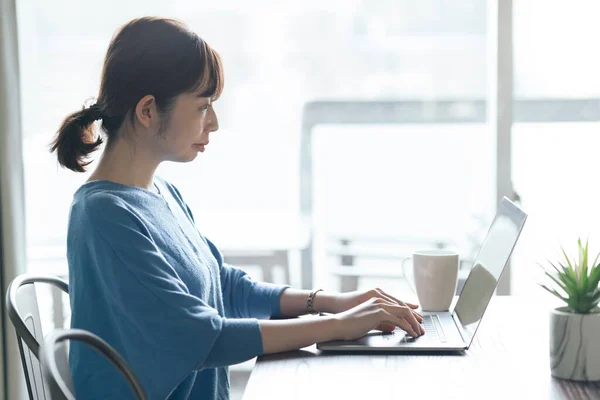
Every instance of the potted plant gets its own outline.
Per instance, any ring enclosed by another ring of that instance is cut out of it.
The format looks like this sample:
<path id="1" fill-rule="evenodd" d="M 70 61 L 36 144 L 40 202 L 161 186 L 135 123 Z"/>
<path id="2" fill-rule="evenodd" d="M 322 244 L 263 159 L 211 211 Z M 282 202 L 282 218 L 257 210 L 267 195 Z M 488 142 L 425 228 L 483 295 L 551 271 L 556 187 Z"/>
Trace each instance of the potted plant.
<path id="1" fill-rule="evenodd" d="M 552 310 L 550 316 L 550 347 L 551 369 L 552 376 L 558 378 L 579 381 L 595 381 L 600 380 L 600 310 L 598 306 L 600 299 L 599 283 L 600 279 L 600 264 L 597 264 L 599 254 L 591 264 L 588 263 L 588 242 L 583 246 L 580 238 L 578 244 L 578 259 L 570 260 L 565 251 L 561 248 L 564 258 L 556 265 L 550 262 L 550 267 L 544 269 L 545 275 L 551 279 L 555 287 L 551 288 L 545 285 L 540 285 L 545 289 L 566 303 L 566 307 L 560 307 Z"/>

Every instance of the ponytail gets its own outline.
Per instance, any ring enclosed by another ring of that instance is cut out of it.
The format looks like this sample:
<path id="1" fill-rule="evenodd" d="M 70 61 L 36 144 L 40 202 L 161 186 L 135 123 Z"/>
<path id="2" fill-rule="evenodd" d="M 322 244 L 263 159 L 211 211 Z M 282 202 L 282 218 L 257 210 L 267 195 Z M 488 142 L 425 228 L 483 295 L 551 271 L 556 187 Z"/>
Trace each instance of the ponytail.
<path id="1" fill-rule="evenodd" d="M 93 122 L 102 118 L 100 105 L 96 104 L 92 106 L 76 112 L 65 118 L 52 143 L 50 151 L 54 152 L 56 151 L 59 164 L 64 167 L 76 172 L 85 172 L 85 167 L 92 162 L 87 160 L 90 153 L 94 152 L 103 142 L 101 138 L 94 139 L 94 135 Z"/>

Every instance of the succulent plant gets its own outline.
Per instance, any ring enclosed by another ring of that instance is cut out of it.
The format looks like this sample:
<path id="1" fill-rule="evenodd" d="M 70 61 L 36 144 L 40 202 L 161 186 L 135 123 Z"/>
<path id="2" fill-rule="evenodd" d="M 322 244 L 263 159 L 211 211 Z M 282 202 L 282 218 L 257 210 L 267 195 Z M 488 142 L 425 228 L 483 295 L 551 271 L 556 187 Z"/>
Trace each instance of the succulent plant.
<path id="1" fill-rule="evenodd" d="M 568 308 L 571 312 L 584 314 L 596 312 L 600 312 L 597 305 L 600 301 L 600 290 L 599 286 L 600 278 L 600 264 L 597 263 L 600 253 L 591 264 L 588 264 L 588 241 L 583 245 L 580 238 L 578 240 L 578 252 L 579 260 L 574 259 L 570 260 L 564 249 L 561 247 L 562 254 L 565 258 L 558 262 L 558 266 L 551 262 L 548 262 L 552 268 L 542 266 L 545 274 L 553 281 L 557 288 L 549 288 L 548 286 L 541 284 L 543 288 L 557 297 L 566 303 Z M 556 289 L 560 289 L 563 293 L 560 292 Z"/>

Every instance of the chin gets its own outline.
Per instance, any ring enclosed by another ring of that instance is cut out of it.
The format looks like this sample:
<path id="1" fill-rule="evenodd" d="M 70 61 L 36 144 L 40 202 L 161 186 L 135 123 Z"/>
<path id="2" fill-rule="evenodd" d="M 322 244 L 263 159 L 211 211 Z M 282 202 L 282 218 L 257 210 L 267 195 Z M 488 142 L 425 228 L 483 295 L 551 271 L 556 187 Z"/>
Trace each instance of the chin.
<path id="1" fill-rule="evenodd" d="M 170 161 L 175 162 L 181 163 L 185 163 L 193 161 L 198 155 L 198 153 L 196 152 L 190 152 L 188 153 L 179 155 L 170 159 Z"/>
<path id="2" fill-rule="evenodd" d="M 190 162 L 196 159 L 198 155 L 197 151 L 192 153 L 188 154 L 182 159 L 182 162 Z"/>

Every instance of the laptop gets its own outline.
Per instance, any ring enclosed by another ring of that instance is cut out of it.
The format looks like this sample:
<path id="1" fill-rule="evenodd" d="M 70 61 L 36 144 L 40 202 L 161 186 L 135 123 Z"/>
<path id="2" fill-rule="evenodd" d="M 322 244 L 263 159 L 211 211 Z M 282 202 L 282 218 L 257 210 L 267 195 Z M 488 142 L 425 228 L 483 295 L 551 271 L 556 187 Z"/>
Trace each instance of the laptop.
<path id="1" fill-rule="evenodd" d="M 426 333 L 415 339 L 398 328 L 389 334 L 374 330 L 359 339 L 351 340 L 335 340 L 317 344 L 317 348 L 324 351 L 359 352 L 417 352 L 421 351 L 444 352 L 459 352 L 467 350 L 471 345 L 478 327 L 516 244 L 528 215 L 505 196 L 501 201 L 496 214 L 474 262 L 471 270 L 453 310 L 445 312 L 423 312 L 423 326 Z"/>

